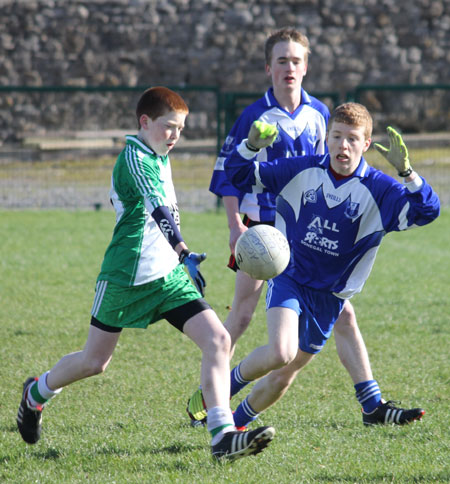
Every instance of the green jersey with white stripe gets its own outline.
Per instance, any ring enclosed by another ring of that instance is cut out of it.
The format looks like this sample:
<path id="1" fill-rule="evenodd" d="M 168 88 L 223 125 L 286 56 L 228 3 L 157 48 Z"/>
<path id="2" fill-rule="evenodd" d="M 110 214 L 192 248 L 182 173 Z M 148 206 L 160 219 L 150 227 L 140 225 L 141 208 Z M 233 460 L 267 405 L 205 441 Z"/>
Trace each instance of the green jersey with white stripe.
<path id="1" fill-rule="evenodd" d="M 118 157 L 113 171 L 110 197 L 116 212 L 116 223 L 111 241 L 106 251 L 98 280 L 106 280 L 127 287 L 144 284 L 165 276 L 178 265 L 178 256 L 164 236 L 158 225 L 151 215 L 154 209 L 160 206 L 167 206 L 179 227 L 179 215 L 168 155 L 159 156 L 136 136 L 127 135 L 125 147 Z"/>

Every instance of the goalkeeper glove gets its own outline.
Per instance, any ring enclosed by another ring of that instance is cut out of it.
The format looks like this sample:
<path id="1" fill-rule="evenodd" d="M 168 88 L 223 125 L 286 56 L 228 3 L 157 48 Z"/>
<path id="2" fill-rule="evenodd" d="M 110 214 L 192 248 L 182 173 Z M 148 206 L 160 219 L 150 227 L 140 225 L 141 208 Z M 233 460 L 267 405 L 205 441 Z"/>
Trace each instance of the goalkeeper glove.
<path id="1" fill-rule="evenodd" d="M 258 151 L 263 148 L 270 146 L 273 142 L 278 134 L 278 130 L 276 126 L 264 122 L 258 121 L 254 121 L 251 127 L 248 135 L 247 146 L 251 151 Z"/>
<path id="2" fill-rule="evenodd" d="M 185 249 L 179 254 L 179 261 L 186 267 L 193 282 L 200 294 L 204 297 L 204 287 L 206 286 L 206 282 L 204 278 L 199 270 L 200 263 L 206 259 L 206 253 L 198 254 Z"/>
<path id="3" fill-rule="evenodd" d="M 389 138 L 389 149 L 377 143 L 373 145 L 381 155 L 382 154 L 397 170 L 400 177 L 407 177 L 413 172 L 409 161 L 407 148 L 400 134 L 396 130 L 388 126 L 387 131 Z"/>

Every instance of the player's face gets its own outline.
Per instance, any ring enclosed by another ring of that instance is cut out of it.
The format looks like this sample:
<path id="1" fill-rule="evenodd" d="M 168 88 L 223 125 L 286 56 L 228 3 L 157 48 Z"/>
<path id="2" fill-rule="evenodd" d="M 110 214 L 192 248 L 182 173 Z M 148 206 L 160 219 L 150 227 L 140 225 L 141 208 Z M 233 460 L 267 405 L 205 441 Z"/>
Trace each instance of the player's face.
<path id="1" fill-rule="evenodd" d="M 327 135 L 327 143 L 329 151 L 331 165 L 334 170 L 338 173 L 345 176 L 350 175 L 355 171 L 359 164 L 363 153 L 370 147 L 371 139 L 366 139 L 364 133 L 364 127 L 344 124 L 339 122 L 333 122 Z"/>
<path id="2" fill-rule="evenodd" d="M 275 92 L 280 90 L 287 91 L 292 91 L 299 90 L 307 70 L 307 66 L 306 57 L 307 53 L 305 47 L 296 42 L 286 41 L 276 43 L 272 50 L 271 64 L 266 66 L 266 73 L 271 76 L 273 85 Z"/>
<path id="3" fill-rule="evenodd" d="M 139 135 L 142 140 L 159 155 L 165 155 L 174 147 L 180 136 L 185 124 L 186 114 L 178 112 L 170 111 L 170 112 L 153 120 L 146 115 L 141 115 L 141 128 L 139 132 Z"/>

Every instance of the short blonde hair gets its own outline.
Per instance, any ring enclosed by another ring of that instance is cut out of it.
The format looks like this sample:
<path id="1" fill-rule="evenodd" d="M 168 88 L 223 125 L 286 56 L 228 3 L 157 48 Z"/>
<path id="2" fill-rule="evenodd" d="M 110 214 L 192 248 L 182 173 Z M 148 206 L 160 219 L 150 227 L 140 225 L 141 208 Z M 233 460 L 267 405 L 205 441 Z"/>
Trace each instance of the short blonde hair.
<path id="1" fill-rule="evenodd" d="M 353 102 L 349 102 L 340 105 L 334 109 L 328 122 L 328 129 L 330 129 L 333 122 L 337 122 L 345 124 L 364 128 L 364 135 L 366 140 L 372 137 L 373 122 L 372 117 L 365 106 L 361 104 Z"/>
<path id="2" fill-rule="evenodd" d="M 267 39 L 265 45 L 265 62 L 269 66 L 272 60 L 272 55 L 273 49 L 276 44 L 280 42 L 289 42 L 289 41 L 298 43 L 304 47 L 306 51 L 305 56 L 305 62 L 309 61 L 308 60 L 308 55 L 310 52 L 310 45 L 307 36 L 303 34 L 295 29 L 291 27 L 286 27 L 273 32 Z"/>

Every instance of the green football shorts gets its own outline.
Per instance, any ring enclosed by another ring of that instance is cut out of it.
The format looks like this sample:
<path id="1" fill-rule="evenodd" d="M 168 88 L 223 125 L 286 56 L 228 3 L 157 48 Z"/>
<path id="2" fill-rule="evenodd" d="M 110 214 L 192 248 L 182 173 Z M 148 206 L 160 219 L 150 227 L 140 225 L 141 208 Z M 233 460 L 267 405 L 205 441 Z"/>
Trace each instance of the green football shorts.
<path id="1" fill-rule="evenodd" d="M 201 296 L 185 272 L 182 265 L 178 265 L 173 271 L 166 276 L 146 284 L 129 287 L 122 287 L 109 281 L 101 280 L 97 281 L 94 303 L 90 314 L 104 325 L 123 328 L 143 328 L 162 319 L 161 314 L 200 298 Z"/>

